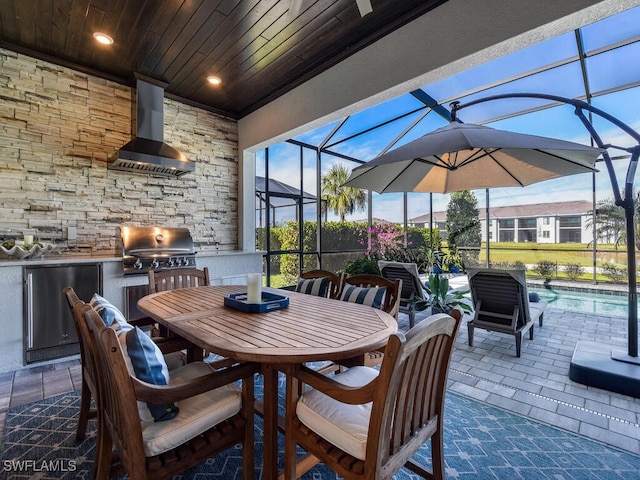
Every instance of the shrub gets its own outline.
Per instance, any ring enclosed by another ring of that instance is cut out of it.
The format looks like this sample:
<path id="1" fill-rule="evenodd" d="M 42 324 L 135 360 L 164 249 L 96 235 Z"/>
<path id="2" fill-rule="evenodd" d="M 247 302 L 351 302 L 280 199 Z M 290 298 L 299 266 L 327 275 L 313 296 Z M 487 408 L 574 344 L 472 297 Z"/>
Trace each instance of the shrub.
<path id="1" fill-rule="evenodd" d="M 617 265 L 613 263 L 608 262 L 603 264 L 601 268 L 604 274 L 610 278 L 614 283 L 623 283 L 627 274 L 627 270 L 624 268 Z"/>
<path id="2" fill-rule="evenodd" d="M 527 267 L 523 262 L 519 261 L 512 262 L 491 262 L 491 268 L 501 269 L 514 270 L 522 270 L 527 271 Z"/>
<path id="3" fill-rule="evenodd" d="M 536 273 L 544 278 L 549 279 L 554 276 L 557 268 L 557 264 L 555 262 L 546 260 L 540 260 L 533 269 Z"/>
<path id="4" fill-rule="evenodd" d="M 371 257 L 366 255 L 346 264 L 345 272 L 351 275 L 366 274 L 380 275 L 380 271 L 378 267 L 378 262 L 377 258 Z"/>
<path id="5" fill-rule="evenodd" d="M 566 274 L 569 279 L 574 281 L 578 280 L 580 276 L 584 274 L 584 268 L 579 264 L 573 263 L 569 263 L 565 266 L 564 270 Z"/>

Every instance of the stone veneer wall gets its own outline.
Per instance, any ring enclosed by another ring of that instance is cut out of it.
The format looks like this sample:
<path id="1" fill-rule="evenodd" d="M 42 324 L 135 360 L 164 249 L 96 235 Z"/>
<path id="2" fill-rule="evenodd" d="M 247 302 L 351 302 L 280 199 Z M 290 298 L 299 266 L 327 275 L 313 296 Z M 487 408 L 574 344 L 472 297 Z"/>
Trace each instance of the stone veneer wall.
<path id="1" fill-rule="evenodd" d="M 129 87 L 0 48 L 0 238 L 22 237 L 23 232 L 32 233 L 46 241 L 64 242 L 68 226 L 77 228 L 77 242 L 69 241 L 69 246 L 84 246 L 92 251 L 113 253 L 116 249 L 116 227 L 123 224 L 134 225 L 184 226 L 190 229 L 196 244 L 209 249 L 231 250 L 237 247 L 237 200 L 238 196 L 237 121 L 165 98 L 164 105 L 165 141 L 197 163 L 196 172 L 177 178 L 156 177 L 144 174 L 107 170 L 107 159 L 132 137 L 132 101 L 136 92 Z"/>

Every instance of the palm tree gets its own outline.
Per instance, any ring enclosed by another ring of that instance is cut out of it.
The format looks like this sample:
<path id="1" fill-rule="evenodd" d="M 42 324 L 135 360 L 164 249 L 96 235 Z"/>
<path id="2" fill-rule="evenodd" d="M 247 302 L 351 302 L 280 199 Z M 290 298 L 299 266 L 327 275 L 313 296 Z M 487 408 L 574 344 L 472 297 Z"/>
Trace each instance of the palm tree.
<path id="1" fill-rule="evenodd" d="M 608 241 L 613 240 L 616 250 L 617 250 L 620 244 L 626 243 L 626 223 L 624 209 L 616 205 L 613 199 L 610 198 L 599 201 L 596 205 L 596 237 Z M 638 222 L 640 211 L 640 191 L 634 194 L 635 222 L 635 234 L 637 239 L 640 232 L 640 225 Z M 590 211 L 586 223 L 587 227 L 592 225 L 592 211 Z"/>
<path id="2" fill-rule="evenodd" d="M 326 202 L 326 207 L 340 217 L 340 221 L 344 222 L 347 214 L 351 214 L 356 211 L 365 209 L 366 205 L 366 195 L 363 189 L 343 186 L 350 174 L 350 169 L 345 165 L 341 163 L 336 163 L 331 168 L 327 174 L 322 177 L 322 197 Z"/>

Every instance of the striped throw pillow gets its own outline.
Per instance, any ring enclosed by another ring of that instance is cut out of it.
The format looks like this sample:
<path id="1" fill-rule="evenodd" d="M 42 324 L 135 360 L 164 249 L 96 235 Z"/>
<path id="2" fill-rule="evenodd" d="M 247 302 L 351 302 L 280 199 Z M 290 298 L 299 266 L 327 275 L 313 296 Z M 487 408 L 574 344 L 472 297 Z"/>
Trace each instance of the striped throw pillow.
<path id="1" fill-rule="evenodd" d="M 133 326 L 129 324 L 120 310 L 100 295 L 95 293 L 89 303 L 100 316 L 107 327 L 110 326 L 115 325 L 115 329 L 118 334 L 122 331 L 132 330 Z"/>
<path id="2" fill-rule="evenodd" d="M 329 277 L 321 277 L 323 278 L 311 279 L 300 279 L 297 284 L 295 291 L 298 292 L 322 297 L 326 297 L 328 296 L 330 281 Z"/>
<path id="3" fill-rule="evenodd" d="M 149 336 L 137 327 L 135 327 L 128 331 L 121 332 L 118 338 L 130 373 L 140 380 L 155 385 L 169 385 L 169 371 L 162 352 Z M 141 420 L 148 422 L 155 422 L 173 419 L 178 413 L 179 409 L 174 403 L 152 404 L 138 401 L 138 408 Z"/>
<path id="4" fill-rule="evenodd" d="M 344 288 L 342 295 L 341 300 L 356 303 L 367 305 L 380 309 L 386 293 L 386 287 L 375 287 L 367 288 L 350 285 Z"/>

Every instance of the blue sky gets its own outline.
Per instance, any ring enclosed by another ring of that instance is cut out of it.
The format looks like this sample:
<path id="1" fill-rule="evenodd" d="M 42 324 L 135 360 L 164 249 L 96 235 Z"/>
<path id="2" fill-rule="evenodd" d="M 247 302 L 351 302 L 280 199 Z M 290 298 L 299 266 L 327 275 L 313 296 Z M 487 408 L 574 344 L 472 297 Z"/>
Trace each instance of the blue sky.
<path id="1" fill-rule="evenodd" d="M 585 91 L 574 32 L 565 34 L 424 87 L 426 92 L 444 105 L 455 99 L 463 101 L 503 93 L 528 92 L 583 98 Z M 640 86 L 617 91 L 622 86 L 640 85 L 640 41 L 603 52 L 597 49 L 636 37 L 640 32 L 640 6 L 630 10 L 581 29 L 586 58 L 586 67 L 591 94 L 595 94 L 592 104 L 640 131 Z M 498 129 L 551 137 L 587 144 L 591 141 L 587 132 L 568 105 L 557 106 L 519 116 L 490 121 L 543 105 L 544 101 L 529 99 L 512 99 L 487 102 L 460 111 L 459 118 L 466 123 L 482 123 Z M 501 188 L 490 190 L 491 206 L 592 199 L 592 174 L 582 174 L 544 182 L 523 188 Z M 299 148 L 288 144 L 270 146 L 270 176 L 296 187 L 302 186 L 306 192 L 317 194 L 316 181 L 315 152 L 305 153 L 304 166 L 300 169 Z M 364 160 L 371 160 L 423 112 L 418 112 L 384 127 L 331 147 L 336 152 Z M 328 144 L 342 140 L 354 134 L 421 106 L 413 96 L 408 94 L 351 116 Z M 402 194 L 377 194 L 373 193 L 373 217 L 399 222 L 403 221 Z M 606 120 L 594 117 L 594 125 L 606 144 L 632 146 L 632 138 Z M 394 146 L 398 146 L 446 124 L 446 120 L 431 112 Z M 595 177 L 597 199 L 613 198 L 613 191 L 603 163 L 597 163 L 600 172 Z M 408 218 L 429 213 L 428 194 L 409 194 Z M 302 135 L 296 139 L 315 145 L 319 144 L 338 123 L 333 123 Z M 323 155 L 321 175 L 326 173 L 335 161 L 353 167 L 357 165 L 340 158 Z M 433 211 L 446 209 L 449 195 L 433 194 Z M 619 181 L 623 184 L 629 159 L 614 161 Z M 257 175 L 264 175 L 264 162 L 258 154 Z M 475 192 L 480 206 L 484 207 L 484 190 Z M 353 214 L 350 219 L 358 221 L 367 217 L 364 211 Z M 315 218 L 315 208 L 306 208 L 305 218 Z M 294 213 L 282 209 L 277 218 L 290 216 Z M 625 155 L 623 151 L 610 149 L 611 156 Z M 503 82 L 519 76 L 515 81 Z M 330 213 L 329 220 L 337 219 Z"/>

